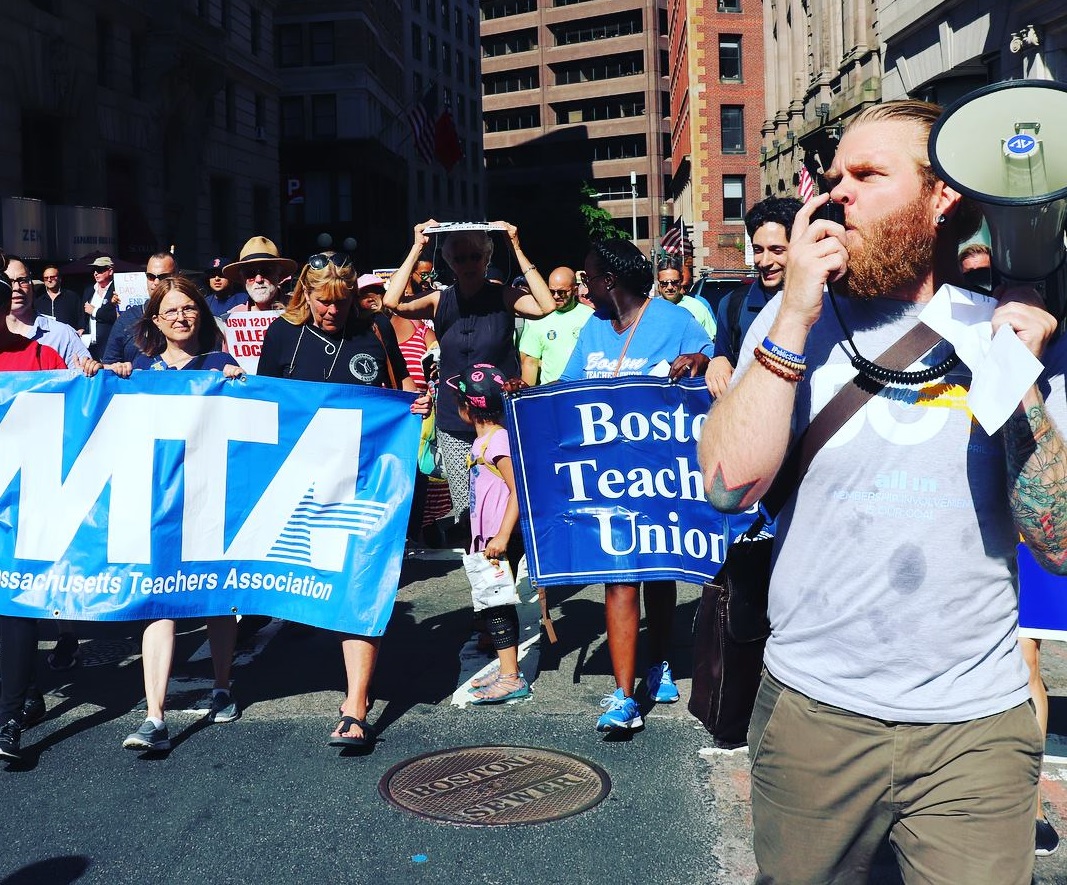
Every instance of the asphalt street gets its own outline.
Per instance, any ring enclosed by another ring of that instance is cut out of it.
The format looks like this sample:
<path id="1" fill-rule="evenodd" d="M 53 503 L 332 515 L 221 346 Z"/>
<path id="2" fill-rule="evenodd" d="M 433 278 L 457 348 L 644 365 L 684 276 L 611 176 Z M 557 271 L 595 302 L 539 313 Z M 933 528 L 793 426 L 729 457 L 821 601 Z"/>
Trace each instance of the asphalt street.
<path id="1" fill-rule="evenodd" d="M 599 702 L 613 687 L 603 632 L 601 587 L 549 590 L 558 643 L 538 642 L 535 603 L 524 607 L 525 671 L 533 680 L 533 696 L 505 707 L 462 706 L 464 680 L 491 660 L 473 649 L 468 587 L 457 555 L 431 554 L 407 559 L 374 686 L 376 702 L 370 718 L 381 732 L 373 753 L 339 751 L 326 745 L 343 685 L 339 643 L 332 633 L 276 621 L 241 640 L 233 683 L 245 713 L 236 723 L 209 726 L 195 708 L 211 685 L 203 624 L 183 624 L 168 698 L 172 751 L 147 755 L 121 749 L 122 739 L 142 722 L 144 711 L 137 624 L 83 624 L 81 665 L 68 673 L 52 673 L 44 663 L 54 637 L 48 625 L 42 630 L 40 673 L 50 715 L 24 735 L 25 760 L 0 767 L 0 885 L 228 882 L 433 883 L 591 883 L 640 881 L 657 885 L 734 885 L 753 877 L 746 754 L 710 752 L 710 738 L 684 708 L 690 685 L 690 629 L 700 588 L 680 585 L 673 666 L 683 699 L 673 706 L 643 704 L 647 728 L 625 740 L 606 740 L 594 731 Z M 508 745 L 564 751 L 601 767 L 610 778 L 610 791 L 599 805 L 564 819 L 529 826 L 475 827 L 438 823 L 398 809 L 380 797 L 379 782 L 394 765 L 425 753 L 457 747 Z M 1067 658 L 1058 643 L 1045 643 L 1045 672 L 1053 698 L 1051 751 L 1067 755 Z M 1067 834 L 1067 758 L 1047 763 L 1044 785 L 1050 820 Z M 1066 850 L 1038 861 L 1036 883 L 1067 883 Z M 869 881 L 878 885 L 900 882 L 887 848 Z"/>

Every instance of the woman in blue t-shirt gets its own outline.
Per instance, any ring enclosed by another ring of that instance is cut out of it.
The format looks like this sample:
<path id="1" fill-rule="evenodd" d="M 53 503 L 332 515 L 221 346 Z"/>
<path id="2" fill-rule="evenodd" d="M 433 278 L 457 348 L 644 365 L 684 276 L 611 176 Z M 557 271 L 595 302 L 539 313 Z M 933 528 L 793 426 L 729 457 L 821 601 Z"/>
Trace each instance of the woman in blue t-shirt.
<path id="1" fill-rule="evenodd" d="M 652 266 L 631 241 L 607 240 L 594 244 L 585 259 L 584 272 L 595 313 L 582 329 L 561 381 L 650 374 L 661 364 L 668 366 L 679 354 L 697 352 L 712 340 L 689 312 L 665 300 L 648 298 L 653 280 Z M 605 584 L 605 612 L 608 644 L 617 690 L 600 702 L 605 711 L 598 719 L 597 731 L 608 732 L 643 727 L 642 715 L 633 697 L 636 675 L 636 653 L 640 619 L 640 579 L 626 575 L 619 583 Z M 679 699 L 668 659 L 677 592 L 674 581 L 644 581 L 644 599 L 651 661 L 645 684 L 650 698 L 657 703 L 673 703 Z"/>

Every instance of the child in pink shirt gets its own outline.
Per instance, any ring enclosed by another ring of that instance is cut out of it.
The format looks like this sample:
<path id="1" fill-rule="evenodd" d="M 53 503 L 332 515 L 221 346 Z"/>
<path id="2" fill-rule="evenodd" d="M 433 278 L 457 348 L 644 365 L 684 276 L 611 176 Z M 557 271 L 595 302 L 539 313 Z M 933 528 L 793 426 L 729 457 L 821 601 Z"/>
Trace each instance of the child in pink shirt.
<path id="1" fill-rule="evenodd" d="M 500 370 L 489 364 L 477 364 L 465 373 L 446 382 L 456 390 L 461 419 L 474 427 L 477 435 L 468 460 L 471 476 L 471 499 L 470 506 L 472 539 L 471 552 L 481 552 L 492 561 L 507 560 L 514 572 L 523 553 L 521 533 L 517 531 L 518 507 L 507 431 L 503 426 L 503 398 L 505 377 Z M 497 704 L 528 696 L 530 688 L 518 667 L 518 616 L 514 604 L 488 608 L 482 613 L 499 661 L 499 672 L 472 682 L 473 704 Z"/>

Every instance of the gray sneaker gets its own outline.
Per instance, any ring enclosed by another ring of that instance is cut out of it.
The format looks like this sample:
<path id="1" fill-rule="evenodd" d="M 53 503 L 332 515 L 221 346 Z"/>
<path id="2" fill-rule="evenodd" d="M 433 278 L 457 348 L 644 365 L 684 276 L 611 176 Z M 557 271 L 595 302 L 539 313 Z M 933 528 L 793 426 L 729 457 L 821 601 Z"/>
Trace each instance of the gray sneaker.
<path id="1" fill-rule="evenodd" d="M 210 704 L 206 717 L 207 721 L 215 723 L 228 723 L 240 718 L 241 712 L 231 692 L 213 692 L 211 697 Z"/>
<path id="2" fill-rule="evenodd" d="M 170 750 L 171 744 L 166 725 L 156 728 L 150 720 L 146 719 L 139 729 L 126 737 L 122 744 L 123 748 L 135 750 L 159 751 Z"/>

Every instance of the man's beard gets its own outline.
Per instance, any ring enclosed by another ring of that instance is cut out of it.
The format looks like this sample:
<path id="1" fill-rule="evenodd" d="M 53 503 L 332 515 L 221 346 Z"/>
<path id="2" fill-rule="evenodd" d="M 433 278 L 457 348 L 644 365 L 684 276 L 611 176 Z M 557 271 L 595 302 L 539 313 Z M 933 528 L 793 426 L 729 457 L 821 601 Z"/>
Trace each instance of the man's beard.
<path id="1" fill-rule="evenodd" d="M 268 283 L 264 288 L 257 285 L 248 288 L 248 295 L 257 305 L 261 305 L 269 303 L 273 300 L 277 291 L 277 286 L 272 283 Z"/>
<path id="2" fill-rule="evenodd" d="M 928 193 L 922 193 L 917 199 L 893 213 L 858 230 L 863 242 L 854 248 L 849 248 L 848 272 L 837 285 L 842 294 L 859 299 L 870 299 L 888 294 L 908 287 L 928 272 L 933 262 L 936 233 L 930 226 L 930 202 Z"/>

